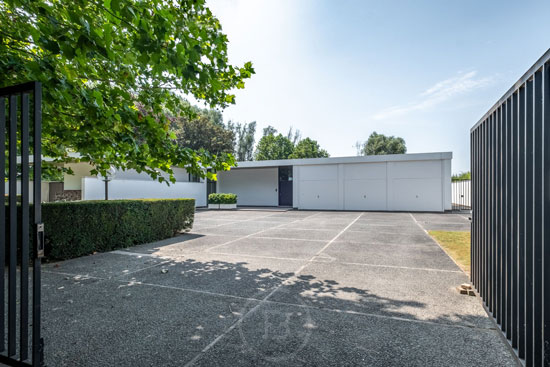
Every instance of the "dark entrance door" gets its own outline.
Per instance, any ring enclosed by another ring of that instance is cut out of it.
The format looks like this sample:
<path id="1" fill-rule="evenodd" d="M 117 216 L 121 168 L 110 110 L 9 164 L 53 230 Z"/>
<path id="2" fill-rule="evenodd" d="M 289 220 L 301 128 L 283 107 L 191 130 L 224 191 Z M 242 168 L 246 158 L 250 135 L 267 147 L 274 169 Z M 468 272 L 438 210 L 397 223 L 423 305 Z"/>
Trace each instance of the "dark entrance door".
<path id="1" fill-rule="evenodd" d="M 44 250 L 43 229 L 41 216 L 41 83 L 32 82 L 10 87 L 0 88 L 0 191 L 5 192 L 7 183 L 8 195 L 0 201 L 0 364 L 15 366 L 43 366 L 43 341 L 41 337 L 40 307 L 41 291 L 40 268 Z M 20 277 L 17 276 L 17 262 L 21 264 Z M 30 294 L 32 294 L 32 308 L 29 307 Z M 29 268 L 32 268 L 32 281 L 29 276 Z M 31 191 L 34 205 L 30 206 Z M 21 193 L 19 198 L 17 194 L 18 185 Z M 32 153 L 33 161 L 29 159 Z M 31 176 L 33 185 L 31 190 Z"/>
<path id="2" fill-rule="evenodd" d="M 279 206 L 293 206 L 293 166 L 281 166 L 278 171 L 279 181 Z"/>
<path id="3" fill-rule="evenodd" d="M 215 193 L 216 193 L 217 189 L 217 181 L 214 181 L 207 178 L 207 198 L 206 202 L 208 207 L 208 198 L 210 194 Z"/>

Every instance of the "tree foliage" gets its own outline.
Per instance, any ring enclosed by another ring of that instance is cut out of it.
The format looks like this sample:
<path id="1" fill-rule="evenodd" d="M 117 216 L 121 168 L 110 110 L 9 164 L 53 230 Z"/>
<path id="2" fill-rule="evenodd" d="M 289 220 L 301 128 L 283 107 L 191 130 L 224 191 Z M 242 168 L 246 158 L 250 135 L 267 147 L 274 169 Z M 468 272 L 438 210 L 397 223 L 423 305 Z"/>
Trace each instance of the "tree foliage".
<path id="1" fill-rule="evenodd" d="M 369 137 L 366 143 L 362 144 L 362 147 L 359 142 L 359 146 L 361 147 L 361 153 L 364 155 L 376 155 L 399 154 L 405 154 L 407 150 L 405 141 L 403 138 L 392 136 L 387 136 L 373 132 Z"/>
<path id="2" fill-rule="evenodd" d="M 273 135 L 277 134 L 277 131 L 273 126 L 269 125 L 267 127 L 263 129 L 263 136 L 266 136 Z"/>
<path id="3" fill-rule="evenodd" d="M 234 162 L 231 155 L 216 155 L 176 145 L 167 115 L 193 115 L 191 108 L 181 108 L 178 93 L 190 95 L 212 107 L 217 106 L 223 108 L 236 101 L 232 89 L 244 87 L 244 81 L 254 73 L 251 62 L 239 67 L 228 64 L 226 35 L 222 33 L 221 24 L 206 6 L 204 0 L 91 0 L 0 0 L 0 87 L 35 80 L 44 83 L 43 106 L 43 154 L 62 161 L 70 161 L 69 152 L 80 152 L 80 160 L 92 163 L 101 174 L 112 166 L 146 172 L 159 181 L 165 180 L 159 171 L 166 171 L 173 182 L 172 166 L 184 166 L 195 175 L 203 175 L 204 166 L 212 166 L 214 171 L 226 169 Z"/>
<path id="4" fill-rule="evenodd" d="M 291 126 L 287 134 L 287 138 L 291 141 L 294 146 L 301 140 L 301 133 L 298 129 L 294 130 L 293 129 Z"/>
<path id="5" fill-rule="evenodd" d="M 291 128 L 285 137 L 281 134 L 277 134 L 277 130 L 271 126 L 264 129 L 264 135 L 258 144 L 256 151 L 256 160 L 272 160 L 283 159 L 306 158 L 312 158 L 329 157 L 328 152 L 320 147 L 317 141 L 307 138 L 300 140 L 301 135 L 298 130 L 295 131 Z"/>
<path id="6" fill-rule="evenodd" d="M 289 156 L 290 159 L 301 158 L 326 158 L 330 156 L 327 151 L 321 148 L 317 141 L 313 140 L 309 138 L 304 139 L 299 141 L 295 146 L 293 152 Z"/>
<path id="7" fill-rule="evenodd" d="M 229 120 L 227 128 L 234 132 L 235 140 L 234 153 L 237 161 L 250 161 L 254 159 L 254 149 L 255 139 L 256 123 L 255 121 L 247 124 L 235 123 Z"/>
<path id="8" fill-rule="evenodd" d="M 217 155 L 233 153 L 235 136 L 231 130 L 226 129 L 223 125 L 219 125 L 211 121 L 208 117 L 203 116 L 196 119 L 191 120 L 184 117 L 177 118 L 172 123 L 173 129 L 176 135 L 177 144 L 182 147 L 189 148 L 196 151 L 203 149 L 213 154 Z"/>
<path id="9" fill-rule="evenodd" d="M 463 172 L 456 174 L 452 175 L 451 179 L 454 181 L 471 180 L 471 172 L 469 171 L 465 172 Z"/>
<path id="10" fill-rule="evenodd" d="M 288 159 L 290 155 L 293 151 L 294 147 L 289 139 L 281 134 L 276 135 L 271 133 L 270 135 L 266 135 L 261 138 L 256 149 L 256 160 L 273 160 Z"/>
<path id="11" fill-rule="evenodd" d="M 180 97 L 180 105 L 176 109 L 177 115 L 186 115 L 186 111 L 190 110 L 190 118 L 195 118 L 204 117 L 213 123 L 220 126 L 224 126 L 223 118 L 223 114 L 219 109 L 213 108 L 200 108 L 199 106 L 193 105 L 186 100 Z"/>

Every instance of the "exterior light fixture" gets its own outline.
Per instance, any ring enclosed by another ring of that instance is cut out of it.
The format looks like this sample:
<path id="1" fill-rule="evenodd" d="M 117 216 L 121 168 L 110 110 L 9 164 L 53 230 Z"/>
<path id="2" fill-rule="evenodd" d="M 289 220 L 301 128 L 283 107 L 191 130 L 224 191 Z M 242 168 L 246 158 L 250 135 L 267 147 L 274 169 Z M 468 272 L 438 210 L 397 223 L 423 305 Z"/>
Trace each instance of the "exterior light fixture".
<path id="1" fill-rule="evenodd" d="M 103 182 L 104 180 L 105 186 L 105 200 L 108 200 L 108 182 L 114 179 L 116 174 L 116 168 L 113 166 L 112 166 L 106 171 L 105 175 L 100 175 L 100 176 Z"/>

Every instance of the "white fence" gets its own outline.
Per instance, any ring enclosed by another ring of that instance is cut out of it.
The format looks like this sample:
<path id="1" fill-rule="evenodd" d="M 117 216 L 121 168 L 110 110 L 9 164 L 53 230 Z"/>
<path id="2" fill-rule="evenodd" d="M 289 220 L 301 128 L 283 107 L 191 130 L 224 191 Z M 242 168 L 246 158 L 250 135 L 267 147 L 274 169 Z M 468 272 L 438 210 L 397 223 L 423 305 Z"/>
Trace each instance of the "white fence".
<path id="1" fill-rule="evenodd" d="M 171 183 L 169 187 L 166 183 L 161 183 L 151 180 L 129 180 L 115 179 L 108 183 L 108 197 L 113 200 L 118 199 L 146 199 L 153 198 L 157 199 L 168 198 L 194 198 L 196 206 L 206 206 L 206 183 L 183 182 Z M 102 200 L 105 196 L 105 182 L 95 177 L 84 177 L 82 180 L 82 200 Z"/>
<path id="2" fill-rule="evenodd" d="M 452 182 L 452 203 L 453 209 L 460 210 L 471 210 L 471 180 L 462 180 L 460 181 L 456 181 Z"/>

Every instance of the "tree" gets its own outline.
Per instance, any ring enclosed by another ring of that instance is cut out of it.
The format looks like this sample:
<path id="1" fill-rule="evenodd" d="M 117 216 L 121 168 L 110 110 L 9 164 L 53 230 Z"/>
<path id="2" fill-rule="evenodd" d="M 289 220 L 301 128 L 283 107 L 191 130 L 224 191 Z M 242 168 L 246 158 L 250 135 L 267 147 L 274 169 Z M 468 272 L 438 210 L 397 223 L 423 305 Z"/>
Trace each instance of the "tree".
<path id="1" fill-rule="evenodd" d="M 267 127 L 263 129 L 263 136 L 274 135 L 278 132 L 277 131 L 273 126 L 269 125 Z"/>
<path id="2" fill-rule="evenodd" d="M 291 141 L 294 146 L 301 140 L 301 133 L 297 128 L 294 132 L 292 127 L 290 127 L 289 131 L 287 134 L 287 138 Z"/>
<path id="3" fill-rule="evenodd" d="M 171 167 L 183 166 L 195 175 L 205 176 L 204 167 L 211 166 L 214 171 L 228 169 L 234 161 L 231 155 L 223 154 L 219 156 L 182 147 L 177 144 L 167 116 L 193 115 L 190 107 L 180 109 L 179 94 L 191 95 L 210 106 L 224 108 L 236 101 L 232 89 L 244 87 L 244 83 L 254 72 L 250 61 L 239 68 L 228 64 L 227 36 L 222 33 L 220 24 L 202 0 L 140 0 L 71 1 L 51 0 L 0 0 L 0 87 L 35 80 L 43 82 L 43 154 L 63 162 L 72 161 L 69 152 L 80 152 L 79 160 L 89 162 L 96 167 L 91 173 L 105 173 L 112 166 L 145 172 L 155 179 L 165 181 L 160 171 L 168 173 L 170 181 L 175 181 Z"/>
<path id="4" fill-rule="evenodd" d="M 471 180 L 471 172 L 469 171 L 465 172 L 462 172 L 458 174 L 454 174 L 451 178 L 454 183 L 454 181 Z"/>
<path id="5" fill-rule="evenodd" d="M 180 106 L 177 105 L 176 112 L 181 112 L 178 114 L 185 114 L 186 110 L 191 112 L 185 116 L 191 119 L 200 117 L 204 117 L 215 124 L 220 126 L 224 126 L 223 119 L 223 114 L 218 109 L 208 108 L 200 108 L 199 106 L 193 105 L 186 100 L 187 99 L 180 98 Z"/>
<path id="6" fill-rule="evenodd" d="M 287 159 L 293 153 L 294 147 L 291 141 L 286 137 L 281 134 L 276 135 L 271 133 L 270 135 L 266 135 L 261 138 L 256 149 L 256 154 L 255 156 L 256 160 L 270 160 Z"/>
<path id="7" fill-rule="evenodd" d="M 257 145 L 255 160 L 274 160 L 283 159 L 306 158 L 310 158 L 329 157 L 328 152 L 320 147 L 317 141 L 307 138 L 300 140 L 301 136 L 299 130 L 293 131 L 292 126 L 286 137 L 281 134 L 276 135 L 277 131 L 274 127 L 269 126 L 263 130 L 264 135 Z"/>
<path id="8" fill-rule="evenodd" d="M 330 156 L 327 151 L 321 148 L 317 141 L 313 140 L 309 138 L 304 139 L 299 141 L 295 146 L 293 152 L 287 157 L 291 159 L 302 158 L 326 158 Z"/>
<path id="9" fill-rule="evenodd" d="M 369 137 L 366 143 L 363 144 L 361 151 L 363 155 L 374 155 L 397 154 L 404 154 L 407 150 L 405 142 L 403 138 L 392 136 L 387 136 L 373 132 Z"/>
<path id="10" fill-rule="evenodd" d="M 255 139 L 256 123 L 255 121 L 247 124 L 235 123 L 229 120 L 228 124 L 228 128 L 233 132 L 235 136 L 235 140 L 234 153 L 237 161 L 249 161 L 253 160 L 254 156 L 254 147 Z"/>
<path id="11" fill-rule="evenodd" d="M 221 126 L 203 116 L 196 119 L 190 120 L 182 117 L 175 120 L 172 124 L 178 145 L 197 151 L 203 149 L 213 154 L 218 155 L 222 154 L 233 153 L 235 136 L 233 132 L 225 128 L 222 123 Z"/>

